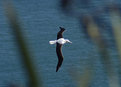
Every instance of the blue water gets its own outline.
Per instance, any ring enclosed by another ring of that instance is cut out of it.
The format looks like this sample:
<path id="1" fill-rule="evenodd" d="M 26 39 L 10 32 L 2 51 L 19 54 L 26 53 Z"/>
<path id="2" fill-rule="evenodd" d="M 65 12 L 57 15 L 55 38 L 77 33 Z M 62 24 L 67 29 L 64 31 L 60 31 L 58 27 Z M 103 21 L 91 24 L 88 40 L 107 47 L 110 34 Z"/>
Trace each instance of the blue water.
<path id="1" fill-rule="evenodd" d="M 59 1 L 57 0 L 28 0 L 30 1 L 24 0 L 13 0 L 15 6 L 18 13 L 19 18 L 22 23 L 24 35 L 28 45 L 29 49 L 32 54 L 33 58 L 33 60 L 37 68 L 37 72 L 42 78 L 43 83 L 44 87 L 74 87 L 76 86 L 76 82 L 73 78 L 69 73 L 72 68 L 77 68 L 76 71 L 81 71 L 82 73 L 82 67 L 89 64 L 87 63 L 88 59 L 92 58 L 96 58 L 94 62 L 95 66 L 96 67 L 92 70 L 95 71 L 95 75 L 92 81 L 92 86 L 95 87 L 107 87 L 108 85 L 107 78 L 104 72 L 100 61 L 94 46 L 93 44 L 88 42 L 84 37 L 83 33 L 80 30 L 79 21 L 75 18 L 68 17 L 63 14 L 58 7 Z M 26 75 L 27 73 L 25 72 L 23 63 L 21 63 L 21 58 L 19 53 L 17 49 L 16 42 L 14 38 L 13 34 L 9 25 L 2 6 L 3 6 L 2 1 L 0 1 L 0 54 L 0 87 L 4 87 L 11 83 L 15 83 L 16 84 L 25 86 L 27 83 Z M 55 50 L 55 45 L 49 45 L 48 41 L 50 40 L 54 40 L 56 39 L 56 35 L 59 30 L 59 26 L 66 28 L 66 32 L 64 32 L 64 37 L 69 39 L 74 43 L 70 44 L 66 44 L 64 45 L 62 51 L 63 49 L 64 60 L 63 64 L 59 71 L 56 74 L 55 69 L 56 71 L 57 58 Z M 115 56 L 116 54 L 112 52 L 113 54 L 111 55 Z"/>

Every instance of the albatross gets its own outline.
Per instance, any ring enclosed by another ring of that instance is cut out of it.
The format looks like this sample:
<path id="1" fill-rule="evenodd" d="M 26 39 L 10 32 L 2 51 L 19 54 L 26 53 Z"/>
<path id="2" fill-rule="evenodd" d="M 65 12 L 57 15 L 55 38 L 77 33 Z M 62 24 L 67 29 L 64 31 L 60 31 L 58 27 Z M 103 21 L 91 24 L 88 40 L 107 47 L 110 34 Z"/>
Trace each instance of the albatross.
<path id="1" fill-rule="evenodd" d="M 56 73 L 61 66 L 63 61 L 63 57 L 61 49 L 62 49 L 62 45 L 66 43 L 72 43 L 70 40 L 66 39 L 63 38 L 63 32 L 66 30 L 64 28 L 60 27 L 59 26 L 60 30 L 57 35 L 57 40 L 53 40 L 48 42 L 51 44 L 56 44 L 56 51 L 58 59 L 58 63 L 56 69 Z"/>

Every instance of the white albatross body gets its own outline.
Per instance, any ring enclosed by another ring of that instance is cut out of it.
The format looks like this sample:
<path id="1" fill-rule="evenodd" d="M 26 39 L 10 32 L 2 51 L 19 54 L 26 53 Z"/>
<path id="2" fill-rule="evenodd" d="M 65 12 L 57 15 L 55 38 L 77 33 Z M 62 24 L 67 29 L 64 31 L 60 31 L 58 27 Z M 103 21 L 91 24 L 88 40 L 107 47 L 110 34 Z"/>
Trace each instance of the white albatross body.
<path id="1" fill-rule="evenodd" d="M 54 40 L 48 42 L 51 44 L 53 44 L 58 43 L 63 45 L 64 44 L 68 42 L 69 43 L 73 43 L 67 39 L 61 38 L 57 40 Z"/>
<path id="2" fill-rule="evenodd" d="M 61 66 L 63 62 L 64 56 L 63 58 L 62 51 L 62 45 L 66 43 L 73 43 L 67 39 L 64 39 L 63 36 L 63 32 L 66 30 L 64 28 L 60 27 L 59 26 L 60 30 L 57 34 L 57 40 L 53 40 L 48 42 L 51 44 L 56 44 L 56 53 L 58 58 L 58 62 L 56 68 L 56 73 L 58 71 Z"/>

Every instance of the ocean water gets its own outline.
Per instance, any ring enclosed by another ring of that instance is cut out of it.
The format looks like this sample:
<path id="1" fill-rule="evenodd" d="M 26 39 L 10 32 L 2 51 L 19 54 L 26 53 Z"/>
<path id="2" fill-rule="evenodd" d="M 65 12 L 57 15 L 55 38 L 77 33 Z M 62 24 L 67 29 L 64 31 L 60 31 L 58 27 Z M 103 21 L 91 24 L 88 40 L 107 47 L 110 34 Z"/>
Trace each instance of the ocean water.
<path id="1" fill-rule="evenodd" d="M 73 87 L 77 86 L 77 83 L 70 74 L 70 70 L 72 70 L 72 68 L 76 68 L 74 72 L 83 72 L 83 68 L 90 63 L 86 62 L 91 58 L 96 60 L 92 63 L 95 65 L 95 68 L 91 70 L 95 72 L 91 85 L 93 86 L 91 87 L 107 87 L 108 85 L 107 77 L 104 72 L 103 69 L 102 65 L 97 54 L 97 50 L 95 48 L 94 44 L 90 43 L 85 39 L 83 34 L 80 30 L 79 21 L 75 18 L 73 18 L 66 16 L 60 11 L 59 6 L 59 0 L 50 0 L 52 1 L 46 0 L 13 0 L 13 2 L 15 6 L 17 12 L 23 29 L 24 36 L 27 42 L 28 47 L 33 57 L 33 61 L 36 66 L 37 70 L 37 72 L 42 79 L 44 87 Z M 5 14 L 2 2 L 2 0 L 0 2 L 1 6 L 0 7 L 0 87 L 5 87 L 12 83 L 14 84 L 21 85 L 25 86 L 27 83 L 27 78 L 23 63 L 21 62 L 21 58 L 16 45 L 16 42 L 14 38 L 13 34 L 6 17 Z M 49 40 L 55 40 L 58 31 L 60 26 L 65 28 L 66 30 L 63 35 L 71 41 L 72 41 L 72 44 L 66 44 L 64 45 L 62 50 L 63 50 L 64 59 L 63 63 L 61 67 L 57 73 L 55 72 L 57 63 L 57 58 L 55 50 L 56 45 L 52 45 L 48 44 Z M 113 56 L 117 55 L 113 51 Z M 96 2 L 98 6 L 98 4 L 100 2 Z"/>

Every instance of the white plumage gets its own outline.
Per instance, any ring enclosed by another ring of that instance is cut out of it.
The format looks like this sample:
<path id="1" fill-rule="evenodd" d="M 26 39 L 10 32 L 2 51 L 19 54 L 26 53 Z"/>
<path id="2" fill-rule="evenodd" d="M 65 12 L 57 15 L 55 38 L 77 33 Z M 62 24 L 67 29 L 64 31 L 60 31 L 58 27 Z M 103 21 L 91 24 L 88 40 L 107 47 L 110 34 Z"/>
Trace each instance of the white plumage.
<path id="1" fill-rule="evenodd" d="M 49 41 L 50 44 L 55 44 L 57 40 L 52 40 L 54 41 Z"/>
<path id="2" fill-rule="evenodd" d="M 73 43 L 67 39 L 61 38 L 57 40 L 54 40 L 48 42 L 51 44 L 56 44 L 54 43 L 64 44 L 68 42 L 69 43 Z"/>

